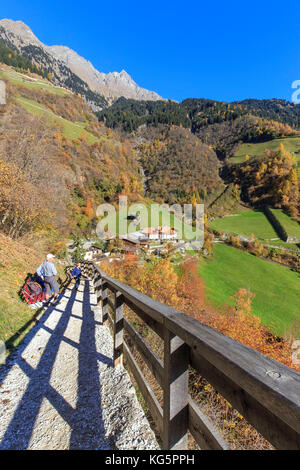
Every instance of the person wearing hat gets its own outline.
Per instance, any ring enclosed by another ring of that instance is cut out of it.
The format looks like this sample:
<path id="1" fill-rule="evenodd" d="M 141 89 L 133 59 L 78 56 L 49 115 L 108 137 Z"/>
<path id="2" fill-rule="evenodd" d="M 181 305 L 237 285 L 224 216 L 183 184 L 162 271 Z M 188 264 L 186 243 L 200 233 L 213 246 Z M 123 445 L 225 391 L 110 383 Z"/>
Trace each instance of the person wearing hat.
<path id="1" fill-rule="evenodd" d="M 59 287 L 57 281 L 55 277 L 57 275 L 57 271 L 53 262 L 55 257 L 52 253 L 48 253 L 46 259 L 38 268 L 36 272 L 43 279 L 45 283 L 46 289 L 46 300 L 48 300 L 51 295 L 51 290 L 53 291 L 54 299 L 53 303 L 57 303 L 57 299 L 59 294 Z"/>

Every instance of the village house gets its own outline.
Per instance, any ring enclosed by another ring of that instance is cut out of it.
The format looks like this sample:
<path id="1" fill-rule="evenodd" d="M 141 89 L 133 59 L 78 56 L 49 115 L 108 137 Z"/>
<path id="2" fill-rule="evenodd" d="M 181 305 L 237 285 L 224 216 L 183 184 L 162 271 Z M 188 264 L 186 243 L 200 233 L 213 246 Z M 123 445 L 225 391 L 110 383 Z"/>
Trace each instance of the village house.
<path id="1" fill-rule="evenodd" d="M 142 234 L 150 240 L 176 240 L 178 239 L 177 230 L 172 227 L 166 227 L 168 226 L 160 227 L 160 226 L 156 228 L 150 227 L 145 228 L 140 231 Z"/>
<path id="2" fill-rule="evenodd" d="M 85 260 L 90 261 L 97 257 L 98 255 L 102 254 L 102 250 L 98 247 L 93 245 L 91 245 L 86 252 L 85 256 L 84 257 Z"/>

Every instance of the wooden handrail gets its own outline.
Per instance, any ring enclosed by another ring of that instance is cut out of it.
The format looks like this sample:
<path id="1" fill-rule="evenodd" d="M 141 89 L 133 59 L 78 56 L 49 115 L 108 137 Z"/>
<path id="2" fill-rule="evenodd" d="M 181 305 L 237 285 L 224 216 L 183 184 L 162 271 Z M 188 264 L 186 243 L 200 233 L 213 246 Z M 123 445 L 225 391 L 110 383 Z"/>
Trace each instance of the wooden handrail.
<path id="1" fill-rule="evenodd" d="M 205 325 L 193 318 L 153 299 L 127 285 L 108 276 L 93 263 L 83 262 L 86 274 L 93 280 L 98 304 L 102 304 L 103 324 L 110 320 L 114 334 L 114 365 L 122 364 L 124 354 L 128 366 L 132 372 L 160 432 L 164 449 L 187 449 L 187 433 L 189 429 L 196 441 L 202 449 L 225 449 L 229 448 L 213 426 L 188 395 L 188 367 L 192 367 L 197 371 L 274 446 L 278 449 L 300 449 L 300 373 Z M 164 361 L 160 360 L 130 323 L 124 317 L 123 308 L 126 303 L 136 314 L 162 338 L 164 345 Z M 163 390 L 163 408 L 162 410 L 146 379 L 140 369 L 123 337 L 124 329 Z M 108 291 L 113 292 L 114 302 L 109 298 Z"/>

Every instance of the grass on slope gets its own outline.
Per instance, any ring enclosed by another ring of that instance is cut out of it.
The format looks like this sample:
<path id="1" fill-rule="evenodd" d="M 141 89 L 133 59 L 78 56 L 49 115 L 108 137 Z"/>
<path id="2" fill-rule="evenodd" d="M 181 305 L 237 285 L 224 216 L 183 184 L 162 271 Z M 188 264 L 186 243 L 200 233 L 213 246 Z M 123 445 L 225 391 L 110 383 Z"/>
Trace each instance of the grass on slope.
<path id="1" fill-rule="evenodd" d="M 83 135 L 86 137 L 89 144 L 92 144 L 98 140 L 96 136 L 87 131 L 84 127 L 85 123 L 75 123 L 67 120 L 55 114 L 44 106 L 37 102 L 23 97 L 18 97 L 17 100 L 24 108 L 27 111 L 32 114 L 39 116 L 45 116 L 53 123 L 57 124 L 62 130 L 63 135 L 71 140 L 77 139 Z"/>
<path id="2" fill-rule="evenodd" d="M 273 246 L 275 246 L 279 248 L 284 248 L 296 251 L 299 251 L 299 247 L 297 244 L 291 243 L 287 243 L 282 240 L 271 240 L 269 244 Z"/>
<path id="3" fill-rule="evenodd" d="M 2 65 L 0 68 L 1 78 L 6 79 L 15 84 L 21 84 L 29 88 L 36 89 L 41 89 L 56 94 L 61 95 L 72 94 L 69 90 L 52 85 L 48 80 L 41 78 L 43 77 L 37 78 L 31 77 L 27 75 L 17 72 L 12 68 L 6 67 Z"/>
<path id="4" fill-rule="evenodd" d="M 21 340 L 33 324 L 35 310 L 33 310 L 23 302 L 19 296 L 19 292 L 23 285 L 28 273 L 34 273 L 36 269 L 43 260 L 44 253 L 29 247 L 22 243 L 11 239 L 1 234 L 0 235 L 0 340 L 8 342 L 7 347 L 12 348 L 18 345 Z M 56 264 L 61 277 L 64 278 L 63 271 L 60 265 Z M 21 329 L 24 331 L 19 335 L 15 334 Z M 11 341 L 7 340 L 14 337 Z"/>
<path id="5" fill-rule="evenodd" d="M 11 337 L 27 322 L 32 318 L 34 311 L 21 301 L 18 294 L 19 290 L 23 285 L 27 273 L 34 272 L 41 261 L 41 257 L 37 255 L 33 249 L 28 248 L 22 244 L 0 234 L 0 340 L 6 341 Z"/>
<path id="6" fill-rule="evenodd" d="M 261 318 L 263 324 L 270 326 L 276 334 L 282 335 L 292 326 L 294 321 L 300 321 L 299 308 L 300 288 L 299 275 L 285 267 L 256 257 L 250 254 L 222 244 L 216 244 L 214 248 L 214 258 L 208 261 L 200 260 L 198 273 L 204 280 L 211 301 L 216 305 L 221 305 L 225 303 L 232 303 L 231 296 L 240 288 L 250 289 L 255 295 L 252 304 L 252 312 Z"/>
<path id="7" fill-rule="evenodd" d="M 246 155 L 249 155 L 249 157 L 259 157 L 263 156 L 266 149 L 275 150 L 279 148 L 280 144 L 283 144 L 285 149 L 290 152 L 295 154 L 299 166 L 300 162 L 300 137 L 286 137 L 288 138 L 276 139 L 267 142 L 257 143 L 246 143 L 241 145 L 237 150 L 234 155 L 230 160 L 235 163 L 240 163 L 244 161 Z"/>
<path id="8" fill-rule="evenodd" d="M 293 236 L 299 238 L 300 238 L 300 225 L 281 210 L 279 209 L 272 209 L 272 211 L 283 226 L 289 236 Z"/>
<path id="9" fill-rule="evenodd" d="M 266 239 L 279 238 L 273 227 L 270 223 L 266 217 L 263 212 L 259 211 L 249 210 L 238 214 L 217 219 L 209 224 L 211 228 L 225 232 L 229 232 L 241 235 L 249 236 L 253 234 L 257 238 L 262 239 Z"/>

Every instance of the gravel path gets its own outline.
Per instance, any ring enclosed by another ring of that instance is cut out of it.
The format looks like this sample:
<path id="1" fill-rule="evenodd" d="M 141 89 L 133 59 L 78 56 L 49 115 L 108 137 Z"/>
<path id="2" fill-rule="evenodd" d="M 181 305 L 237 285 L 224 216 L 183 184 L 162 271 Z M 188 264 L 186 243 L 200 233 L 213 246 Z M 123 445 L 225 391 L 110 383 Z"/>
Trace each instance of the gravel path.
<path id="1" fill-rule="evenodd" d="M 49 307 L 26 337 L 15 353 L 9 357 L 5 365 L 0 367 L 0 449 L 155 449 L 159 448 L 148 422 L 136 397 L 135 390 L 125 369 L 121 367 L 112 368 L 112 352 L 113 342 L 108 328 L 101 325 L 101 313 L 87 280 L 83 280 L 77 292 L 67 288 L 58 305 Z"/>

